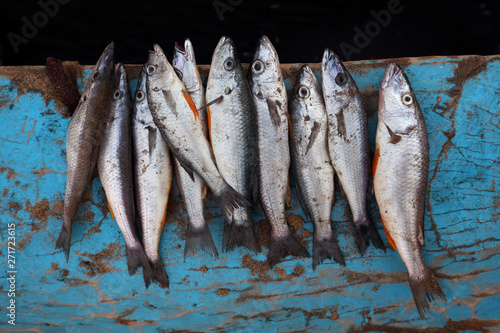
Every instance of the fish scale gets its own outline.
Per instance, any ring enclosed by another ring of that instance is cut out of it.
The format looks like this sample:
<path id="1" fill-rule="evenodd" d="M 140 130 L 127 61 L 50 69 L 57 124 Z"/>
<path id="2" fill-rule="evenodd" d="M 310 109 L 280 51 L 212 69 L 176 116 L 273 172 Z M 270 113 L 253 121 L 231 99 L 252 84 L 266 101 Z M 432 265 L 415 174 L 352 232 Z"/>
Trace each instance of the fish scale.
<path id="1" fill-rule="evenodd" d="M 177 158 L 174 157 L 174 162 L 176 173 L 176 177 L 185 210 L 188 216 L 188 222 L 187 233 L 184 251 L 184 259 L 190 254 L 194 254 L 197 249 L 201 249 L 206 252 L 218 258 L 218 252 L 204 216 L 203 195 L 206 189 L 202 179 L 196 174 L 190 175 L 181 165 Z M 174 51 L 173 68 L 181 79 L 184 86 L 188 92 L 197 108 L 203 132 L 206 138 L 208 136 L 207 121 L 207 113 L 204 107 L 205 103 L 205 93 L 196 64 L 194 50 L 190 40 L 186 39 L 183 47 L 176 43 Z"/>
<path id="2" fill-rule="evenodd" d="M 102 141 L 102 145 L 98 161 L 99 176 L 112 214 L 116 219 L 118 225 L 125 239 L 129 274 L 134 274 L 139 265 L 143 267 L 143 276 L 147 288 L 152 278 L 152 273 L 150 265 L 142 244 L 137 234 L 133 185 L 132 164 L 131 120 L 132 104 L 127 75 L 123 64 L 116 64 L 115 75 L 109 113 Z"/>
<path id="3" fill-rule="evenodd" d="M 374 190 L 387 237 L 391 246 L 398 251 L 408 271 L 409 283 L 420 316 L 424 318 L 430 307 L 429 302 L 438 298 L 446 301 L 446 297 L 433 273 L 426 267 L 422 254 L 421 248 L 424 244 L 424 221 L 425 201 L 429 163 L 429 146 L 424 118 L 407 78 L 400 67 L 394 64 L 389 64 L 380 87 L 378 123 L 376 138 L 376 150 L 374 162 Z"/>
<path id="4" fill-rule="evenodd" d="M 247 80 L 240 63 L 232 39 L 222 36 L 213 54 L 211 67 L 208 79 L 206 96 L 208 101 L 216 100 L 222 96 L 222 100 L 210 106 L 209 118 L 211 126 L 210 131 L 211 143 L 218 170 L 226 181 L 239 193 L 249 201 L 252 201 L 253 188 L 256 178 L 257 157 L 255 108 Z M 223 241 L 223 248 L 226 252 L 237 246 L 244 246 L 258 252 L 257 244 L 249 207 L 239 207 L 234 209 L 231 215 L 226 214 Z"/>

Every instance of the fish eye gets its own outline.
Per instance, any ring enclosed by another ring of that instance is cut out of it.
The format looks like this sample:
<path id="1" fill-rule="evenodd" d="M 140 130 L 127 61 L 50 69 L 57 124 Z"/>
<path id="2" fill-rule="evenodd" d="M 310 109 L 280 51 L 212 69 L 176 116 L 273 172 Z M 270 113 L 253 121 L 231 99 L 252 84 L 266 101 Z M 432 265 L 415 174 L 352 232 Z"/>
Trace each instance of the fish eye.
<path id="1" fill-rule="evenodd" d="M 139 102 L 143 100 L 144 100 L 145 96 L 144 92 L 142 91 L 138 91 L 136 95 L 136 101 L 140 101 Z"/>
<path id="2" fill-rule="evenodd" d="M 227 95 L 228 95 L 232 92 L 231 88 L 227 87 L 226 86 L 225 93 Z"/>
<path id="3" fill-rule="evenodd" d="M 92 79 L 92 81 L 96 81 L 94 80 L 98 79 L 99 75 L 99 71 L 97 71 L 93 74 Z"/>
<path id="4" fill-rule="evenodd" d="M 301 86 L 298 90 L 298 94 L 301 98 L 305 99 L 305 98 L 309 97 L 310 93 L 310 92 L 309 88 L 305 87 L 306 86 Z"/>
<path id="5" fill-rule="evenodd" d="M 230 57 L 231 58 L 226 59 L 224 62 L 224 68 L 229 71 L 230 70 L 234 69 L 235 67 L 235 63 L 234 59 Z"/>
<path id="6" fill-rule="evenodd" d="M 179 69 L 175 68 L 174 70 L 177 75 L 179 78 L 180 79 L 182 80 L 183 76 L 183 74 Z"/>
<path id="7" fill-rule="evenodd" d="M 255 74 L 259 74 L 263 72 L 265 67 L 263 62 L 259 60 L 256 60 L 252 65 L 252 69 Z"/>
<path id="8" fill-rule="evenodd" d="M 408 93 L 407 93 L 402 96 L 402 100 L 403 104 L 407 105 L 411 105 L 413 102 L 413 97 Z"/>
<path id="9" fill-rule="evenodd" d="M 339 86 L 343 86 L 347 81 L 347 78 L 345 74 L 343 73 L 338 73 L 336 77 L 335 76 L 335 81 Z"/>
<path id="10" fill-rule="evenodd" d="M 116 90 L 113 95 L 113 98 L 116 100 L 120 99 L 122 96 L 122 92 L 120 90 Z"/>
<path id="11" fill-rule="evenodd" d="M 156 71 L 157 70 L 156 66 L 152 65 L 149 65 L 147 68 L 147 74 L 149 75 L 153 75 Z"/>

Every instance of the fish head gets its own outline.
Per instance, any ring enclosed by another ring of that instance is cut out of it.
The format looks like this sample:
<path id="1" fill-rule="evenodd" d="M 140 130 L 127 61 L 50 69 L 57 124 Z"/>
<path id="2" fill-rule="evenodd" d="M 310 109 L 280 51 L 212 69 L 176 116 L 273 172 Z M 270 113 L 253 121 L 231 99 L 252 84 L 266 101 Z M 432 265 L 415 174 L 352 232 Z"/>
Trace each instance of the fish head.
<path id="1" fill-rule="evenodd" d="M 112 88 L 112 102 L 118 102 L 126 98 L 129 93 L 129 86 L 128 79 L 125 67 L 122 63 L 115 64 L 115 71 Z"/>
<path id="2" fill-rule="evenodd" d="M 324 111 L 324 104 L 321 90 L 316 76 L 308 65 L 301 66 L 301 68 L 297 76 L 292 98 L 292 110 L 298 112 L 297 116 L 313 118 L 321 118 L 325 116 Z"/>
<path id="3" fill-rule="evenodd" d="M 279 84 L 282 80 L 282 76 L 278 54 L 267 36 L 262 36 L 258 44 L 256 52 L 249 70 L 250 82 L 254 89 L 252 89 L 253 94 L 265 98 L 269 95 L 273 94 L 277 84 Z M 257 87 L 260 89 L 255 89 Z"/>
<path id="4" fill-rule="evenodd" d="M 147 85 L 158 91 L 167 88 L 173 82 L 178 79 L 176 74 L 169 62 L 164 52 L 158 44 L 154 44 L 154 50 L 150 50 L 146 67 L 147 81 Z"/>
<path id="5" fill-rule="evenodd" d="M 379 120 L 382 120 L 394 133 L 401 134 L 409 134 L 418 124 L 418 118 L 421 113 L 416 99 L 409 82 L 401 67 L 391 62 L 388 67 L 383 78 L 380 88 L 379 97 L 379 108 L 378 112 Z"/>
<path id="6" fill-rule="evenodd" d="M 107 85 L 112 79 L 115 67 L 114 64 L 114 44 L 112 41 L 105 49 L 101 55 L 89 76 L 85 89 L 84 94 L 88 97 L 90 97 L 85 100 L 92 100 L 93 94 L 98 94 L 100 89 L 102 85 Z"/>
<path id="7" fill-rule="evenodd" d="M 137 121 L 139 121 L 144 124 L 147 124 L 153 121 L 153 119 L 149 107 L 147 99 L 147 92 L 146 81 L 147 77 L 146 70 L 147 65 L 144 65 L 139 75 L 135 95 L 133 118 Z"/>
<path id="8" fill-rule="evenodd" d="M 321 69 L 323 89 L 325 101 L 335 104 L 339 104 L 339 107 L 343 108 L 353 100 L 358 94 L 358 89 L 355 82 L 342 62 L 336 54 L 329 49 L 326 49 L 323 56 Z"/>
<path id="9" fill-rule="evenodd" d="M 241 80 L 243 71 L 233 42 L 230 37 L 223 36 L 220 40 L 213 53 L 210 71 L 207 85 L 209 86 L 211 91 L 217 94 L 226 95 L 231 93 L 237 87 L 239 79 Z"/>
<path id="10" fill-rule="evenodd" d="M 172 62 L 172 65 L 176 74 L 183 83 L 189 93 L 200 90 L 202 87 L 202 83 L 201 79 L 196 62 L 194 51 L 194 49 L 190 40 L 186 39 L 183 46 L 176 42 L 174 49 L 174 54 Z"/>

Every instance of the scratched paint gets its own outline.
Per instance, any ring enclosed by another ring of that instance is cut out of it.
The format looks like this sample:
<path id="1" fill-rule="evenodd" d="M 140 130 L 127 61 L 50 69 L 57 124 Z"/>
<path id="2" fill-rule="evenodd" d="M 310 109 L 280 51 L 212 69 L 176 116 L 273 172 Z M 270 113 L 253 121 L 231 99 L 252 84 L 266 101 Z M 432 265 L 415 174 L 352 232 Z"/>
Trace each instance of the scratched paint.
<path id="1" fill-rule="evenodd" d="M 16 223 L 17 239 L 17 326 L 9 326 L 3 314 L 0 321 L 1 331 L 30 330 L 46 332 L 94 332 L 122 330 L 136 332 L 198 331 L 219 330 L 247 332 L 304 331 L 371 331 L 392 332 L 396 329 L 443 328 L 447 331 L 470 330 L 498 330 L 500 293 L 498 218 L 499 214 L 500 157 L 500 57 L 472 57 L 398 59 L 410 80 L 425 117 L 429 136 L 431 158 L 425 224 L 426 244 L 422 251 L 426 262 L 436 273 L 449 302 L 434 302 L 426 320 L 419 319 L 408 285 L 404 266 L 396 251 L 381 252 L 370 247 L 364 257 L 360 257 L 353 242 L 351 218 L 346 202 L 337 189 L 332 214 L 333 228 L 346 259 L 346 268 L 328 260 L 313 273 L 310 259 L 287 259 L 271 271 L 253 272 L 242 263 L 247 251 L 241 249 L 214 259 L 202 253 L 183 261 L 186 215 L 177 202 L 170 207 L 160 249 L 171 284 L 169 290 L 153 285 L 146 291 L 140 274 L 128 277 L 124 241 L 115 222 L 110 219 L 99 180 L 96 176 L 84 197 L 73 228 L 72 247 L 69 262 L 65 263 L 63 253 L 54 249 L 62 220 L 62 203 L 66 178 L 65 138 L 69 119 L 64 117 L 65 108 L 47 97 L 47 87 L 23 89 L 29 78 L 21 75 L 13 79 L 14 68 L 0 68 L 0 123 L 4 125 L 0 135 L 0 211 L 2 223 Z M 347 64 L 361 91 L 369 113 L 370 141 L 373 150 L 379 85 L 388 61 L 367 61 Z M 221 213 L 212 200 L 207 200 L 206 214 L 216 244 L 220 250 L 223 222 Z M 303 238 L 312 253 L 311 223 L 295 223 L 297 235 Z M 289 214 L 304 216 L 293 188 Z M 287 88 L 291 88 L 298 66 L 284 66 Z M 381 224 L 374 198 L 370 201 L 371 213 L 378 228 Z M 0 257 L 6 258 L 6 228 L 2 227 Z M 134 89 L 139 66 L 129 66 Z M 265 261 L 267 248 L 262 253 L 249 255 L 256 261 Z M 257 209 L 253 219 L 260 222 L 265 216 Z M 8 290 L 3 268 L 0 287 Z M 43 77 L 43 66 L 31 69 Z M 201 66 L 201 74 L 206 76 L 208 66 Z M 6 305 L 6 293 L 2 293 L 2 308 Z M 82 78 L 78 78 L 79 88 L 83 90 Z M 84 75 L 89 75 L 89 67 L 85 67 Z"/>

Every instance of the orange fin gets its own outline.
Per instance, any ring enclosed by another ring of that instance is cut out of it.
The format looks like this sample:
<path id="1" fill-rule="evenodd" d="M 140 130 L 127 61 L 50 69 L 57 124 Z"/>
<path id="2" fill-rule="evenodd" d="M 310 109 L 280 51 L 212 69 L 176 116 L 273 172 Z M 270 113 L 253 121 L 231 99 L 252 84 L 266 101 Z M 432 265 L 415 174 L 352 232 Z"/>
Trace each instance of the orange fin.
<path id="1" fill-rule="evenodd" d="M 212 141 L 211 137 L 212 139 L 211 130 L 211 112 L 209 107 L 207 107 L 207 120 L 208 130 L 210 141 L 211 146 L 212 145 Z"/>
<path id="2" fill-rule="evenodd" d="M 114 219 L 114 215 L 110 204 L 108 199 L 106 198 L 107 203 L 109 211 L 111 215 L 111 219 L 113 220 Z"/>
<path id="3" fill-rule="evenodd" d="M 384 232 L 387 238 L 388 242 L 390 246 L 393 250 L 397 250 L 397 249 L 396 245 L 387 228 L 386 229 L 386 224 L 383 218 L 382 217 L 382 222 L 384 226 Z"/>
<path id="4" fill-rule="evenodd" d="M 194 115 L 195 119 L 195 120 L 200 119 L 199 116 L 196 106 L 194 102 L 188 92 L 184 89 L 182 89 L 182 94 L 183 92 L 184 97 L 188 103 Z"/>
<path id="5" fill-rule="evenodd" d="M 162 219 L 161 227 L 160 229 L 162 233 L 163 231 L 166 219 L 167 214 L 168 200 L 165 205 L 163 218 Z"/>
<path id="6" fill-rule="evenodd" d="M 373 178 L 375 178 L 376 171 L 378 162 L 380 155 L 379 148 L 377 148 L 375 152 L 374 158 L 373 161 L 372 174 L 373 172 Z"/>
<path id="7" fill-rule="evenodd" d="M 203 191 L 202 196 L 202 197 L 204 200 L 207 194 L 207 187 L 204 183 L 203 185 L 202 190 Z"/>

